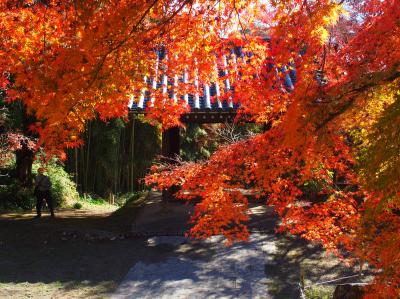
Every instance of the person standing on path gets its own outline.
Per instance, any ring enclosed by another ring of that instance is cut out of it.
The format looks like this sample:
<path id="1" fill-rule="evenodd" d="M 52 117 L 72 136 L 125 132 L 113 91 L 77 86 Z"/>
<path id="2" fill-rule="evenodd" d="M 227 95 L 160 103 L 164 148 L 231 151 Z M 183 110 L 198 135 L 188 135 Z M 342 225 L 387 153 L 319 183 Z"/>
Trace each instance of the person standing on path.
<path id="1" fill-rule="evenodd" d="M 44 175 L 45 168 L 39 168 L 38 170 L 38 174 L 35 180 L 35 185 L 34 196 L 35 194 L 37 200 L 36 202 L 36 206 L 37 216 L 34 218 L 40 218 L 41 216 L 41 211 L 43 203 L 43 200 L 46 200 L 46 202 L 50 211 L 52 219 L 56 216 L 54 214 L 52 198 L 51 193 L 51 182 L 48 176 Z"/>

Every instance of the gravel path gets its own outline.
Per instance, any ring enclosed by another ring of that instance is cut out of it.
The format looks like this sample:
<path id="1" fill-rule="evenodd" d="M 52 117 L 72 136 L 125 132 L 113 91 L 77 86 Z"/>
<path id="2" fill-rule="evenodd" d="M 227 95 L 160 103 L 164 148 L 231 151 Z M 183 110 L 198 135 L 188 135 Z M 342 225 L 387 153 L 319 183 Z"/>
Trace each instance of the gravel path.
<path id="1" fill-rule="evenodd" d="M 130 298 L 263 298 L 269 298 L 267 290 L 267 279 L 265 275 L 265 262 L 268 254 L 273 254 L 275 249 L 271 236 L 253 234 L 249 242 L 237 244 L 230 247 L 224 247 L 222 237 L 214 237 L 206 241 L 194 241 L 181 237 L 155 237 L 148 239 L 149 246 L 178 246 L 177 251 L 181 250 L 183 254 L 179 256 L 169 258 L 166 262 L 156 263 L 148 263 L 138 262 L 131 269 L 112 297 L 113 299 Z M 204 260 L 204 249 L 207 253 L 208 257 Z"/>
<path id="2" fill-rule="evenodd" d="M 202 298 L 299 298 L 298 285 L 301 267 L 304 271 L 307 285 L 352 274 L 353 270 L 345 268 L 336 257 L 326 255 L 320 246 L 311 244 L 294 236 L 276 235 L 274 231 L 278 221 L 271 208 L 267 207 L 261 202 L 250 202 L 248 227 L 252 233 L 249 241 L 227 247 L 223 246 L 223 238 L 217 236 L 205 241 L 191 240 L 180 236 L 191 227 L 188 223 L 194 208 L 193 203 L 185 204 L 178 202 L 162 202 L 160 194 L 150 193 L 147 201 L 138 213 L 132 226 L 132 233 L 147 237 L 147 250 L 156 249 L 165 258 L 140 260 L 135 263 L 112 296 L 113 299 L 130 298 Z"/>

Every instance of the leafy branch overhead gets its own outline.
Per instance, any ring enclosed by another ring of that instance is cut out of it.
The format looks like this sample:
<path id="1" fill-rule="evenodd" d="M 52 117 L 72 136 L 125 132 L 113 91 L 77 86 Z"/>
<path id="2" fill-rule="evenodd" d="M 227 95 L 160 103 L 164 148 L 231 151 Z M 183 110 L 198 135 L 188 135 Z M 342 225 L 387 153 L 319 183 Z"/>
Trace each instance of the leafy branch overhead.
<path id="1" fill-rule="evenodd" d="M 201 84 L 224 84 L 229 80 L 230 87 L 211 100 L 231 100 L 240 106 L 238 119 L 243 116 L 267 127 L 264 133 L 243 139 L 230 132 L 230 142 L 221 147 L 204 162 L 154 166 L 146 181 L 161 189 L 177 185 L 182 186 L 177 196 L 186 199 L 200 196 L 192 234 L 200 238 L 223 233 L 229 242 L 246 239 L 247 201 L 243 189 L 273 205 L 282 220 L 280 230 L 298 234 L 340 254 L 345 249 L 377 269 L 377 275 L 369 290 L 369 298 L 395 298 L 400 296 L 400 236 L 400 209 L 398 148 L 400 63 L 400 13 L 398 1 L 310 0 L 251 1 L 237 0 L 204 1 L 200 0 L 142 0 L 66 1 L 0 0 L 0 88 L 6 92 L 7 101 L 21 100 L 38 121 L 30 128 L 40 135 L 38 146 L 44 147 L 48 154 L 61 154 L 65 148 L 79 146 L 86 123 L 98 117 L 104 120 L 119 117 L 128 117 L 128 104 L 132 101 L 138 103 L 143 95 L 149 95 L 152 105 L 146 110 L 149 121 L 167 129 L 181 124 L 181 116 L 189 111 L 184 95 L 198 93 Z M 158 82 L 163 75 L 173 78 L 164 84 L 162 89 L 153 88 L 148 81 Z M 290 75 L 294 84 L 285 84 L 285 78 Z M 238 56 L 231 52 L 239 47 L 242 53 Z M 164 58 L 159 60 L 159 51 L 163 51 Z M 12 83 L 8 81 L 11 74 L 15 79 Z"/>

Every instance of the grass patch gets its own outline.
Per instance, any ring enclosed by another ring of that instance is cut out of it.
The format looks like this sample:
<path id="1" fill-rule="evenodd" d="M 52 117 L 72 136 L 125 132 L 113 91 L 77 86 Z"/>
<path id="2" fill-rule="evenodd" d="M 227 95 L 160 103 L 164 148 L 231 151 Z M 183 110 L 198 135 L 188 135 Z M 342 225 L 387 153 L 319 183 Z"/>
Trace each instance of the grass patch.
<path id="1" fill-rule="evenodd" d="M 81 197 L 75 202 L 70 205 L 70 207 L 77 210 L 82 210 L 80 209 L 102 212 L 112 212 L 118 209 L 118 205 L 108 203 L 105 199 L 104 199 L 87 194 L 86 196 Z"/>
<path id="2" fill-rule="evenodd" d="M 309 299 L 332 299 L 333 297 L 333 288 L 328 286 L 315 286 L 313 287 L 307 288 L 305 291 L 306 298 Z"/>
<path id="3" fill-rule="evenodd" d="M 110 217 L 111 220 L 116 223 L 121 227 L 125 229 L 130 229 L 131 225 L 134 220 L 138 210 L 146 200 L 148 192 L 138 192 L 136 193 L 132 193 L 130 197 L 126 200 L 122 207 L 115 211 Z"/>

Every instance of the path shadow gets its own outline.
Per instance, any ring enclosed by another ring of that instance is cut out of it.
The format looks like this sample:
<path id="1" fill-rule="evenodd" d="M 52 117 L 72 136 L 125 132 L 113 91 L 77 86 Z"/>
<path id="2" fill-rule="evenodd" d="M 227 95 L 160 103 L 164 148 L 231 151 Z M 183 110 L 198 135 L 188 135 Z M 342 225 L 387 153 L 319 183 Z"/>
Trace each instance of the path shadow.
<path id="1" fill-rule="evenodd" d="M 138 211 L 134 221 L 131 227 L 131 232 L 138 235 L 142 234 L 147 235 L 162 235 L 169 236 L 184 235 L 192 226 L 190 222 L 191 216 L 193 214 L 196 201 L 190 201 L 177 200 L 173 201 L 163 201 L 161 194 L 162 193 L 150 192 L 147 200 Z"/>
<path id="2" fill-rule="evenodd" d="M 0 214 L 0 283 L 16 284 L 29 283 L 61 284 L 63 289 L 67 291 L 83 285 L 97 287 L 93 289 L 93 295 L 100 296 L 110 294 L 133 266 L 139 263 L 144 268 L 151 264 L 164 264 L 168 266 L 171 260 L 188 262 L 187 272 L 172 274 L 159 282 L 167 285 L 177 277 L 194 281 L 202 275 L 209 275 L 211 280 L 219 275 L 221 283 L 235 284 L 235 288 L 244 291 L 248 286 L 239 280 L 233 281 L 231 271 L 205 272 L 204 266 L 212 256 L 218 259 L 223 257 L 215 256 L 216 252 L 211 245 L 187 244 L 149 246 L 148 235 L 143 237 L 133 234 L 126 237 L 126 229 L 141 232 L 177 235 L 190 228 L 188 222 L 194 203 L 188 204 L 182 202 L 160 203 L 160 198 L 153 198 L 154 201 L 149 200 L 146 205 L 131 215 L 135 219 L 133 226 L 121 226 L 110 214 L 88 215 L 83 211 L 75 211 L 67 213 L 59 213 L 55 220 L 45 217 L 38 221 L 30 219 L 35 215 L 28 213 Z M 302 239 L 273 234 L 278 221 L 272 210 L 257 202 L 249 205 L 254 210 L 248 223 L 251 231 L 262 231 L 262 239 L 265 244 L 274 248 L 260 264 L 264 275 L 268 280 L 266 287 L 273 298 L 297 298 L 300 264 L 304 265 L 306 277 L 310 283 L 353 273 L 335 260 L 323 257 L 323 251 L 320 247 L 311 245 Z M 255 263 L 250 258 L 242 261 L 242 265 Z M 153 283 L 147 278 L 143 282 L 148 285 Z M 228 264 L 220 269 L 229 269 Z M 156 276 L 153 282 L 157 284 Z M 242 270 L 247 271 L 244 265 Z"/>
<path id="3" fill-rule="evenodd" d="M 8 296 L 4 284 L 13 292 L 23 292 L 23 286 L 19 290 L 15 285 L 34 284 L 53 284 L 66 291 L 83 286 L 96 286 L 96 296 L 101 296 L 101 293 L 110 294 L 116 287 L 133 265 L 138 262 L 152 262 L 165 260 L 173 254 L 174 248 L 149 248 L 145 238 L 135 237 L 126 238 L 119 226 L 114 223 L 110 222 L 109 214 L 88 216 L 81 211 L 65 214 L 59 212 L 54 220 L 46 216 L 39 220 L 32 220 L 33 214 L 29 213 L 0 215 L 0 281 L 2 285 L 1 296 Z"/>
<path id="4" fill-rule="evenodd" d="M 275 298 L 300 298 L 300 290 L 299 288 L 301 267 L 303 271 L 306 287 L 316 283 L 358 274 L 356 267 L 348 267 L 338 258 L 332 254 L 328 254 L 320 245 L 313 244 L 296 236 L 282 235 L 276 235 L 276 246 L 274 253 L 270 254 L 265 265 L 265 273 L 269 280 L 268 287 L 269 293 Z M 350 280 L 344 280 L 340 282 L 358 282 L 357 278 Z M 334 282 L 325 286 L 333 288 L 335 284 Z"/>
<path id="5" fill-rule="evenodd" d="M 163 262 L 150 264 L 137 263 L 131 270 L 113 298 L 245 298 L 267 298 L 267 289 L 263 265 L 264 256 L 260 250 L 260 244 L 264 241 L 264 237 L 258 237 L 257 244 L 253 241 L 249 243 L 245 242 L 236 244 L 230 247 L 222 246 L 223 237 L 213 237 L 211 242 L 185 241 L 185 238 L 181 238 L 182 244 L 176 245 L 175 238 L 179 243 L 179 237 L 165 237 L 158 240 L 160 242 L 168 242 L 175 245 L 175 255 Z"/>

